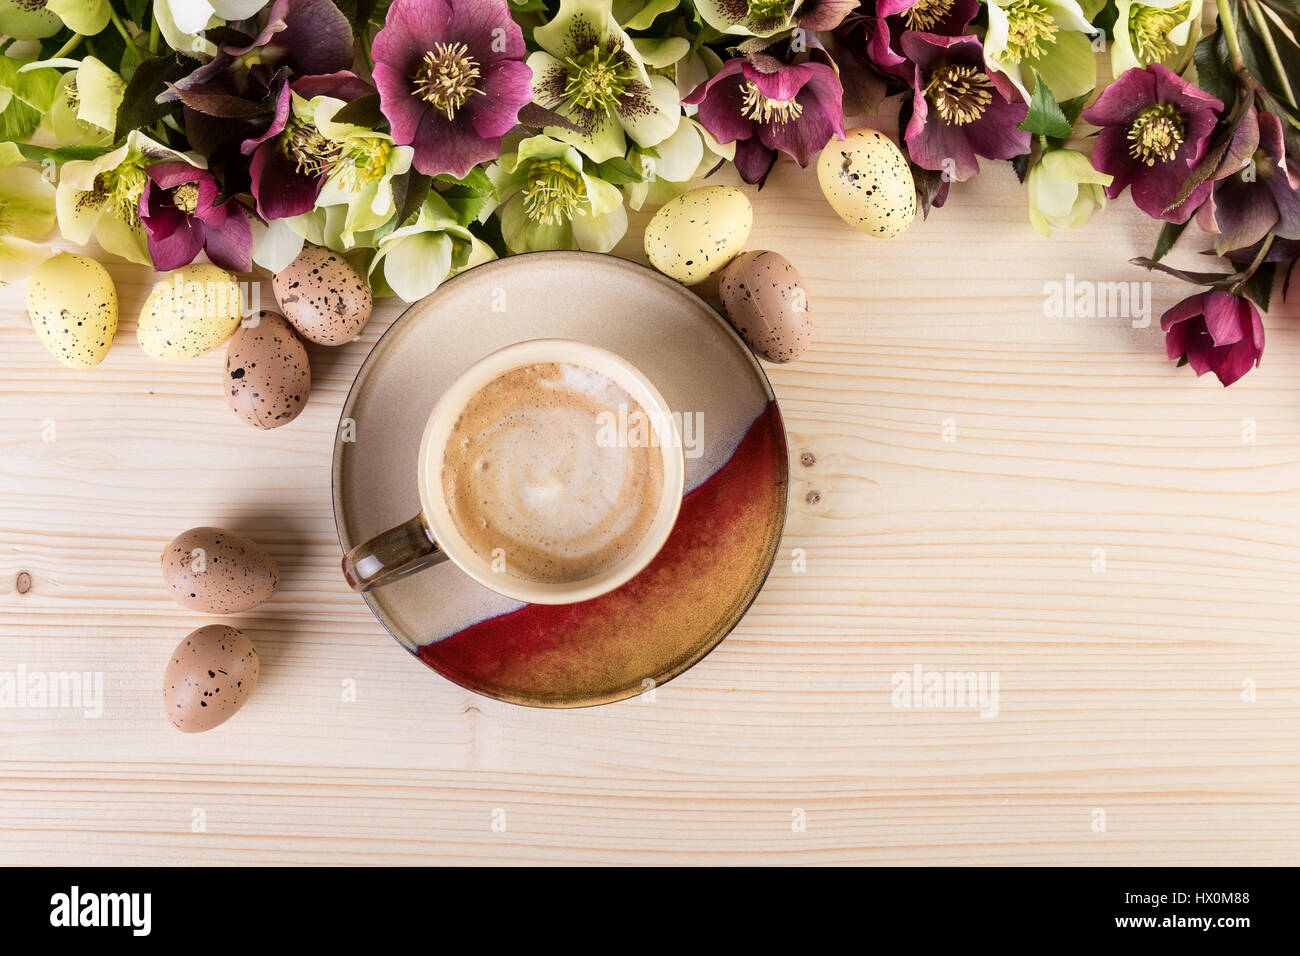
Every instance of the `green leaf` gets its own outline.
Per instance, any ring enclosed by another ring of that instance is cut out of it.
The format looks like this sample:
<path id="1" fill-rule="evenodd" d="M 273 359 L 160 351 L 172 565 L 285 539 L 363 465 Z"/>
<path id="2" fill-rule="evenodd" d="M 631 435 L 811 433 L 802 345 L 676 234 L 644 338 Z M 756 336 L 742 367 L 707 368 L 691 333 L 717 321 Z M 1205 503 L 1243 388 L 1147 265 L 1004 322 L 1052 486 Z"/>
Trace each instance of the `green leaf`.
<path id="1" fill-rule="evenodd" d="M 132 129 L 150 127 L 170 111 L 179 107 L 176 103 L 156 103 L 156 97 L 165 91 L 168 83 L 178 80 L 193 68 L 193 62 L 173 55 L 148 58 L 138 66 L 128 82 L 118 116 L 114 139 L 121 140 Z"/>
<path id="2" fill-rule="evenodd" d="M 1225 110 L 1231 110 L 1236 97 L 1237 83 L 1230 66 L 1230 58 L 1222 28 L 1216 28 L 1213 32 L 1203 38 L 1194 48 L 1193 57 L 1197 72 L 1198 85 L 1204 90 L 1225 103 Z"/>
<path id="3" fill-rule="evenodd" d="M 1060 139 L 1068 138 L 1073 133 L 1073 125 L 1069 120 L 1037 70 L 1031 68 L 1035 82 L 1035 87 L 1029 105 L 1028 115 L 1018 128 L 1031 134 Z"/>
<path id="4" fill-rule="evenodd" d="M 474 167 L 464 179 L 458 179 L 448 174 L 441 174 L 436 177 L 436 181 L 449 187 L 442 191 L 444 196 L 464 197 L 475 196 L 495 196 L 495 188 L 483 167 Z"/>
<path id="5" fill-rule="evenodd" d="M 644 182 L 644 176 L 624 157 L 618 156 L 599 164 L 594 167 L 595 172 L 598 177 L 616 186 Z"/>
<path id="6" fill-rule="evenodd" d="M 390 125 L 380 110 L 380 96 L 375 93 L 362 96 L 341 108 L 333 117 L 334 122 L 359 126 L 378 131 L 387 130 Z"/>
<path id="7" fill-rule="evenodd" d="M 1089 92 L 1061 103 L 1060 106 L 1066 119 L 1071 124 L 1072 130 L 1074 125 L 1077 121 L 1082 111 L 1087 105 L 1093 92 L 1091 89 Z"/>
<path id="8" fill-rule="evenodd" d="M 1242 288 L 1242 294 L 1254 301 L 1262 313 L 1266 313 L 1268 309 L 1276 271 L 1276 263 L 1265 263 L 1260 265 L 1254 273 L 1246 282 Z"/>
<path id="9" fill-rule="evenodd" d="M 1170 251 L 1188 225 L 1189 220 L 1182 223 L 1166 222 L 1163 226 L 1159 235 L 1155 249 L 1152 255 L 1152 261 L 1158 262 Z"/>
<path id="10" fill-rule="evenodd" d="M 0 112 L 0 141 L 22 142 L 30 138 L 38 127 L 41 117 L 51 106 L 61 74 L 56 69 L 44 68 L 20 73 L 18 68 L 32 61 L 15 59 L 0 55 L 0 90 L 6 94 L 1 101 L 6 104 Z"/>
<path id="11" fill-rule="evenodd" d="M 22 144 L 17 147 L 25 159 L 35 162 L 41 162 L 48 158 L 59 164 L 70 161 L 86 161 L 95 159 L 109 152 L 115 147 L 111 144 L 99 146 L 76 146 L 44 147 Z"/>

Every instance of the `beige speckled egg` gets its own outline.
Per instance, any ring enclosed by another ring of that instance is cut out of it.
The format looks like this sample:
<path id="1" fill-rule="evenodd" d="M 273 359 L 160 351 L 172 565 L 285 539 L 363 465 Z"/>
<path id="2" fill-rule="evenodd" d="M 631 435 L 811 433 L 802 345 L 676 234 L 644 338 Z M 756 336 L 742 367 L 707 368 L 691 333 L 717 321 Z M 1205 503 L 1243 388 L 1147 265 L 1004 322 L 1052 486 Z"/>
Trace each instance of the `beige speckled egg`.
<path id="1" fill-rule="evenodd" d="M 915 186 L 907 160 L 889 137 L 873 128 L 859 128 L 848 132 L 845 141 L 833 140 L 822 150 L 817 165 L 818 179 L 823 193 L 829 204 L 844 221 L 859 231 L 878 237 L 893 237 L 904 231 L 913 222 L 916 206 Z"/>
<path id="2" fill-rule="evenodd" d="M 177 645 L 165 671 L 163 685 L 163 704 L 168 720 L 183 733 L 201 733 L 222 724 L 239 710 L 257 685 L 260 667 L 257 651 L 247 637 L 236 628 L 223 625 L 209 625 L 195 630 Z"/>
<path id="3" fill-rule="evenodd" d="M 305 407 L 311 387 L 311 372 L 306 348 L 285 318 L 273 312 L 261 311 L 255 324 L 242 325 L 231 339 L 227 351 L 224 382 L 228 402 L 241 420 L 260 429 L 273 429 L 294 420 Z"/>
<path id="4" fill-rule="evenodd" d="M 279 571 L 274 561 L 255 543 L 244 536 L 214 527 L 196 527 L 181 533 L 166 546 L 161 557 L 163 580 L 173 599 L 187 608 L 211 614 L 230 614 L 250 610 L 271 597 L 279 584 Z"/>
<path id="5" fill-rule="evenodd" d="M 720 271 L 740 252 L 748 238 L 753 224 L 753 208 L 743 192 L 731 186 L 709 186 L 692 190 L 669 201 L 655 215 L 646 228 L 644 243 L 647 256 L 654 267 L 675 280 L 690 285 L 701 282 Z"/>
<path id="6" fill-rule="evenodd" d="M 239 285 L 234 275 L 210 264 L 198 264 L 184 267 L 159 278 L 142 308 L 137 332 L 140 345 L 145 353 L 159 360 L 180 360 L 200 356 L 225 343 L 239 326 L 242 310 Z"/>
<path id="7" fill-rule="evenodd" d="M 372 310 L 372 294 L 365 280 L 339 255 L 324 248 L 308 245 L 293 262 L 273 277 L 273 290 L 282 313 L 304 338 L 322 345 L 337 346 L 354 340 L 366 326 Z"/>
<path id="8" fill-rule="evenodd" d="M 752 251 L 741 254 L 728 265 L 721 277 L 719 292 L 726 317 L 750 347 L 758 354 L 774 363 L 784 363 L 798 357 L 811 343 L 813 327 L 805 287 L 797 270 L 780 254 L 768 251 Z"/>
<path id="9" fill-rule="evenodd" d="M 108 271 L 94 259 L 77 254 L 61 253 L 42 262 L 32 273 L 27 288 L 27 309 L 34 328 L 43 345 L 62 363 L 72 368 L 89 368 L 101 363 L 109 351 L 118 323 L 118 301 L 116 289 Z"/>

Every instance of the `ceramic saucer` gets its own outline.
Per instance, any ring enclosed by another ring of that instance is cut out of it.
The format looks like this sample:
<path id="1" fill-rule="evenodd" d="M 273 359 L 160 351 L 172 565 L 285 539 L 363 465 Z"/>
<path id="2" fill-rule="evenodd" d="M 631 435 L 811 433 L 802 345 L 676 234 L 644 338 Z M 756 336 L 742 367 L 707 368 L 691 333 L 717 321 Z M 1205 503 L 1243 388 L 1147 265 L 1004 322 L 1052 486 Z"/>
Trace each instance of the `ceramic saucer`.
<path id="1" fill-rule="evenodd" d="M 621 700 L 670 680 L 702 659 L 736 626 L 764 583 L 776 555 L 787 508 L 788 466 L 784 426 L 769 382 L 747 346 L 709 305 L 679 284 L 645 267 L 609 256 L 570 252 L 545 252 L 511 257 L 466 271 L 408 309 L 380 338 L 361 369 L 343 408 L 333 462 L 333 499 L 338 534 L 344 551 L 417 513 L 416 454 L 426 420 L 440 392 L 477 358 L 509 344 L 531 338 L 563 338 L 599 345 L 626 358 L 654 382 L 684 426 L 687 490 L 676 526 L 657 559 L 626 585 L 594 600 L 563 606 L 521 604 L 488 591 L 448 561 L 363 595 L 375 615 L 403 647 L 450 681 L 489 697 L 533 706 L 576 707 Z"/>

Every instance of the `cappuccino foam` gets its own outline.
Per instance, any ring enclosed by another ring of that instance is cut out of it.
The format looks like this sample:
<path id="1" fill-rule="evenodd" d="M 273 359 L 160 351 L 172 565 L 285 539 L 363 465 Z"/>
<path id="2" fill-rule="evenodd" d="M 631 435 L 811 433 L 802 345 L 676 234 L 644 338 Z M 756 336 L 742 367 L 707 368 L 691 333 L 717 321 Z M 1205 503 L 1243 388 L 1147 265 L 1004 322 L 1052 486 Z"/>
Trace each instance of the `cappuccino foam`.
<path id="1" fill-rule="evenodd" d="M 600 574 L 633 552 L 651 526 L 662 499 L 664 468 L 661 450 L 644 442 L 636 447 L 600 441 L 603 416 L 646 414 L 627 391 L 600 372 L 570 363 L 535 363 L 502 374 L 470 398 L 451 430 L 444 454 L 441 478 L 445 499 L 457 529 L 477 555 L 490 562 L 504 558 L 506 572 L 536 582 L 575 582 Z"/>

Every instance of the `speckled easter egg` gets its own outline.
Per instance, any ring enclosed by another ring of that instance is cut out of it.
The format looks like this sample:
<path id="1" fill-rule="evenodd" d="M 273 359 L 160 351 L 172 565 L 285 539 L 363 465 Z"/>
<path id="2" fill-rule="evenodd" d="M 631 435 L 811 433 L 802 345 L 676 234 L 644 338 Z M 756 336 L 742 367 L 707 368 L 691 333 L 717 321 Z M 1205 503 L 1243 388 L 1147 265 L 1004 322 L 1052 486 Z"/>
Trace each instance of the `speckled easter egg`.
<path id="1" fill-rule="evenodd" d="M 273 290 L 282 313 L 304 338 L 322 345 L 337 346 L 354 340 L 366 326 L 372 310 L 372 293 L 364 279 L 339 255 L 324 248 L 308 245 L 292 263 L 273 277 Z"/>
<path id="2" fill-rule="evenodd" d="M 180 360 L 200 356 L 225 343 L 239 326 L 242 313 L 240 288 L 234 275 L 210 264 L 198 264 L 183 267 L 159 278 L 141 310 L 137 333 L 141 347 L 146 354 L 161 360 Z"/>
<path id="3" fill-rule="evenodd" d="M 42 344 L 63 364 L 75 368 L 89 368 L 101 363 L 109 351 L 118 323 L 118 298 L 111 276 L 101 264 L 89 257 L 61 252 L 43 262 L 31 273 L 27 289 L 27 309 L 34 328 Z"/>
<path id="4" fill-rule="evenodd" d="M 225 722 L 241 708 L 257 685 L 260 669 L 259 657 L 251 641 L 238 629 L 223 625 L 209 625 L 195 630 L 177 645 L 165 671 L 163 682 L 163 704 L 168 720 L 183 733 L 205 732 Z"/>
<path id="5" fill-rule="evenodd" d="M 172 540 L 161 553 L 161 565 L 164 582 L 173 599 L 189 609 L 211 614 L 229 614 L 247 611 L 269 599 L 279 584 L 279 572 L 275 562 L 255 543 L 246 537 L 219 528 L 203 526 L 187 530 Z"/>
<path id="6" fill-rule="evenodd" d="M 823 193 L 829 204 L 844 221 L 859 231 L 878 237 L 893 237 L 904 231 L 913 222 L 916 206 L 915 186 L 907 161 L 899 149 L 888 136 L 869 127 L 848 131 L 845 141 L 833 140 L 822 150 L 817 165 L 818 179 Z"/>
<path id="7" fill-rule="evenodd" d="M 228 345 L 224 379 L 228 403 L 242 421 L 261 429 L 273 429 L 294 420 L 305 407 L 311 387 L 311 373 L 306 348 L 285 318 L 273 312 L 263 311 L 252 321 L 238 329 Z"/>
<path id="8" fill-rule="evenodd" d="M 674 279 L 688 285 L 699 283 L 720 271 L 740 252 L 748 238 L 753 224 L 753 208 L 743 192 L 731 186 L 710 186 L 692 190 L 669 201 L 654 216 L 646 228 L 644 243 L 647 256 L 654 267 Z"/>
<path id="9" fill-rule="evenodd" d="M 806 291 L 799 273 L 783 256 L 771 251 L 752 251 L 740 254 L 723 271 L 719 287 L 719 293 L 727 319 L 755 352 L 771 362 L 784 363 L 797 357 L 810 345 L 813 328 Z"/>

